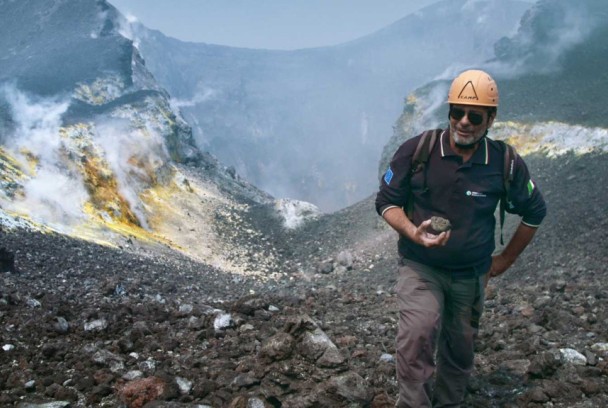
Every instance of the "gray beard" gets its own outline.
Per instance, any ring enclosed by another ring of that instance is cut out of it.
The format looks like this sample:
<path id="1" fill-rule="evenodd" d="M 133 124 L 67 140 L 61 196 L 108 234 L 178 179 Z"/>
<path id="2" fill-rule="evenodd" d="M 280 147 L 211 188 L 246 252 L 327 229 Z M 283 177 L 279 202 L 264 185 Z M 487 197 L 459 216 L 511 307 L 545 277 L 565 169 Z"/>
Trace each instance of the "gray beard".
<path id="1" fill-rule="evenodd" d="M 476 147 L 487 135 L 488 134 L 488 130 L 486 128 L 486 130 L 482 136 L 477 140 L 471 143 L 467 144 L 461 144 L 457 142 L 455 136 L 454 138 L 454 142 L 455 146 L 461 149 L 472 149 Z"/>

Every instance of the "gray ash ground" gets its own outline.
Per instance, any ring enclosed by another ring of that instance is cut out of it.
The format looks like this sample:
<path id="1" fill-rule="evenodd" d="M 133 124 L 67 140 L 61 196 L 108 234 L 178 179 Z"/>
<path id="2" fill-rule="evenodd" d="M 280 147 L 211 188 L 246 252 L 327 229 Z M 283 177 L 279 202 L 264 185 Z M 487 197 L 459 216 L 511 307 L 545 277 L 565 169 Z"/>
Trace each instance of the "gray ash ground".
<path id="1" fill-rule="evenodd" d="M 282 247 L 282 279 L 268 281 L 227 274 L 168 251 L 133 253 L 129 248 L 113 249 L 60 236 L 22 231 L 2 231 L 0 244 L 14 254 L 18 271 L 0 273 L 0 406 L 34 407 L 393 407 L 396 393 L 394 354 L 397 314 L 392 288 L 396 279 L 396 237 L 374 213 L 372 197 L 291 233 L 267 229 L 268 237 Z M 549 215 L 529 248 L 505 276 L 490 282 L 477 349 L 476 369 L 469 388 L 466 407 L 608 407 L 608 295 L 604 284 L 608 275 L 608 231 L 606 179 L 608 163 L 604 155 L 594 154 L 581 157 L 567 156 L 557 160 L 535 157 L 526 158 L 549 205 Z M 258 208 L 251 216 L 265 218 Z"/>

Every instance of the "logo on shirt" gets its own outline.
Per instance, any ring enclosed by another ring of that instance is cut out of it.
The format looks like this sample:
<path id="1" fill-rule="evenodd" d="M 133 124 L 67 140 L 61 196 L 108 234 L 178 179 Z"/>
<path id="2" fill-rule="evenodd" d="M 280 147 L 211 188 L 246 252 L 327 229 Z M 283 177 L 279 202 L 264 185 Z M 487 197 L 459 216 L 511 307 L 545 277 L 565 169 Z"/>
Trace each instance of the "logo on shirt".
<path id="1" fill-rule="evenodd" d="M 468 190 L 466 193 L 467 196 L 476 197 L 486 197 L 486 194 L 478 192 Z"/>
<path id="2" fill-rule="evenodd" d="M 384 180 L 387 185 L 390 184 L 390 183 L 392 179 L 394 174 L 392 170 L 389 165 L 389 167 L 384 176 Z"/>

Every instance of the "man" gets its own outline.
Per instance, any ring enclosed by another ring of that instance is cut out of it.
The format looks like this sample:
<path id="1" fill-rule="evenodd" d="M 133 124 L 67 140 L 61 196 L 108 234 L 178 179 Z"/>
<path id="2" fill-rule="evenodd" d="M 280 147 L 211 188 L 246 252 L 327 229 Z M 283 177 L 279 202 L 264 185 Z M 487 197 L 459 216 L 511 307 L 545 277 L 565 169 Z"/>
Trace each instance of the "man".
<path id="1" fill-rule="evenodd" d="M 495 81 L 484 71 L 470 70 L 464 72 L 453 81 L 448 95 L 449 111 L 449 128 L 439 134 L 422 171 L 411 173 L 412 159 L 421 135 L 408 140 L 400 146 L 382 180 L 376 199 L 376 210 L 399 235 L 400 269 L 396 288 L 399 310 L 399 326 L 396 342 L 399 397 L 396 407 L 460 407 L 464 398 L 468 379 L 473 368 L 474 342 L 483 306 L 485 286 L 489 278 L 499 276 L 507 270 L 532 239 L 546 212 L 544 199 L 531 179 L 526 165 L 519 156 L 515 156 L 514 177 L 509 189 L 507 211 L 521 216 L 522 220 L 504 250 L 494 257 L 495 209 L 505 191 L 504 176 L 504 145 L 485 137 L 496 117 L 498 102 L 498 91 Z M 450 221 L 451 229 L 440 233 L 431 229 L 431 216 L 439 216 Z M 409 219 L 403 208 L 409 204 L 412 211 Z"/>

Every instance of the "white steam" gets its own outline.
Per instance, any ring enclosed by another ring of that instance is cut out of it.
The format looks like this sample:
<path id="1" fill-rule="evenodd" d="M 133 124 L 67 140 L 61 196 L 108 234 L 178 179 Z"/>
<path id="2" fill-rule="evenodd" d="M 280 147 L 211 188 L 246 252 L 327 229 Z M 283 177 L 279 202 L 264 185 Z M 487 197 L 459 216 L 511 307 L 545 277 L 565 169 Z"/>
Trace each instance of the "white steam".
<path id="1" fill-rule="evenodd" d="M 128 13 L 123 15 L 119 13 L 117 18 L 118 26 L 118 34 L 132 41 L 134 47 L 139 49 L 140 41 L 136 34 L 135 26 L 140 23 L 139 22 L 138 18 L 132 14 Z"/>
<path id="2" fill-rule="evenodd" d="M 117 180 L 120 194 L 125 198 L 143 226 L 147 227 L 139 195 L 142 189 L 152 184 L 155 173 L 168 159 L 168 154 L 162 136 L 150 123 L 144 119 L 144 126 L 140 128 L 134 128 L 125 120 L 109 120 L 98 124 L 96 128 L 95 141 L 104 153 L 104 157 Z"/>
<path id="3" fill-rule="evenodd" d="M 50 224 L 63 225 L 82 217 L 82 206 L 88 196 L 81 182 L 74 182 L 76 175 L 72 174 L 61 164 L 60 151 L 62 144 L 60 137 L 61 117 L 68 107 L 68 102 L 54 99 L 35 99 L 19 91 L 13 86 L 5 85 L 0 90 L 0 95 L 8 104 L 14 126 L 4 141 L 5 148 L 19 162 L 22 169 L 26 171 L 35 164 L 35 169 L 23 182 L 24 198 L 2 203 L 7 209 L 27 213 L 32 219 Z"/>
<path id="4" fill-rule="evenodd" d="M 517 57 L 494 61 L 487 64 L 487 70 L 503 78 L 513 78 L 531 71 L 538 73 L 549 73 L 560 69 L 559 58 L 567 51 L 584 42 L 601 21 L 598 16 L 594 16 L 585 6 L 585 2 L 554 1 L 550 9 L 546 9 L 548 2 L 538 2 L 521 21 L 527 20 L 527 24 L 521 26 L 516 34 L 505 41 Z"/>
<path id="5" fill-rule="evenodd" d="M 275 203 L 275 208 L 284 221 L 283 224 L 286 229 L 294 229 L 299 227 L 307 221 L 313 220 L 317 218 L 321 215 L 321 210 L 313 204 L 307 202 L 289 199 L 278 199 Z"/>
<path id="6" fill-rule="evenodd" d="M 192 107 L 201 103 L 207 102 L 217 96 L 218 92 L 210 88 L 204 87 L 198 90 L 192 98 L 188 99 L 182 99 L 172 98 L 170 102 L 173 110 L 176 111 L 183 107 Z"/>
<path id="7" fill-rule="evenodd" d="M 66 175 L 56 166 L 46 166 L 39 169 L 35 178 L 31 179 L 24 184 L 25 198 L 19 203 L 19 207 L 27 209 L 31 218 L 42 223 L 45 223 L 57 229 L 65 225 L 70 225 L 78 221 L 84 220 L 82 207 L 88 198 L 88 194 L 82 187 L 82 182 L 75 182 L 74 175 Z"/>
<path id="8" fill-rule="evenodd" d="M 126 107 L 114 112 L 118 118 L 73 126 L 62 127 L 62 116 L 67 110 L 69 103 L 63 100 L 36 98 L 29 96 L 12 86 L 5 86 L 0 89 L 0 99 L 5 100 L 10 114 L 9 128 L 2 141 L 7 153 L 17 161 L 24 176 L 17 181 L 21 186 L 17 195 L 4 190 L 0 197 L 1 207 L 19 214 L 26 215 L 38 222 L 58 228 L 77 225 L 88 219 L 83 207 L 90 200 L 79 160 L 85 154 L 89 160 L 98 160 L 98 171 L 116 179 L 118 192 L 127 202 L 143 227 L 147 228 L 145 213 L 139 194 L 156 182 L 169 158 L 162 134 L 166 124 L 152 113 L 136 112 Z"/>
<path id="9" fill-rule="evenodd" d="M 53 155 L 60 144 L 59 138 L 49 136 L 53 133 L 57 135 L 61 124 L 61 115 L 68 109 L 68 102 L 54 99 L 42 99 L 34 100 L 11 85 L 5 85 L 0 89 L 0 93 L 9 104 L 15 126 L 13 134 L 8 136 L 17 150 L 26 149 L 34 149 L 38 150 L 43 160 L 54 161 L 49 155 Z"/>

